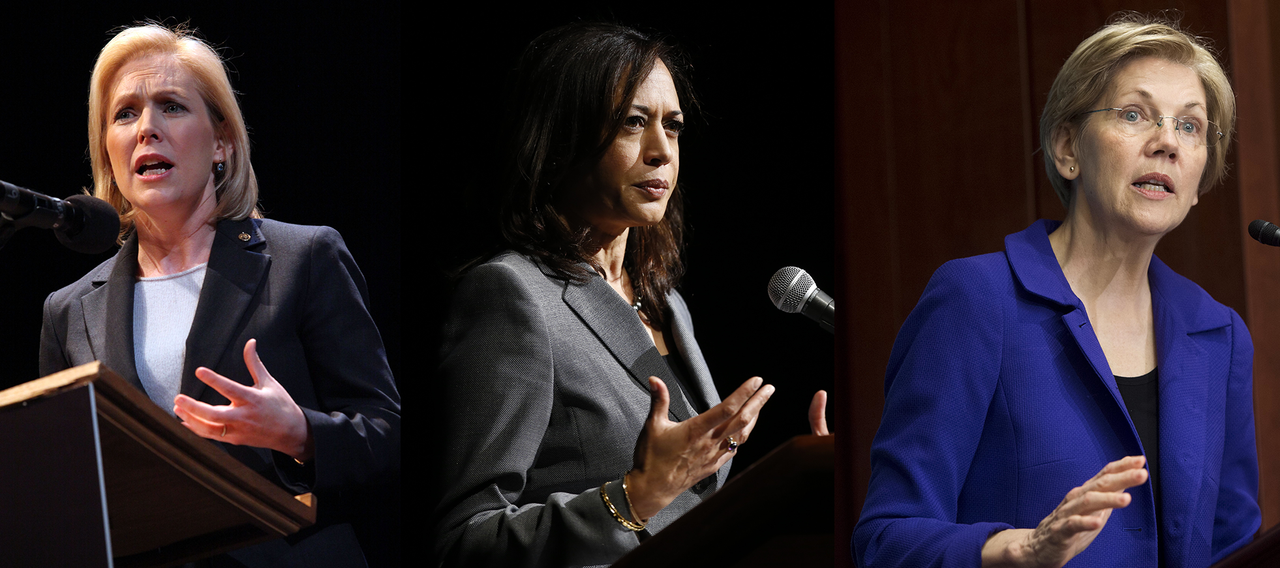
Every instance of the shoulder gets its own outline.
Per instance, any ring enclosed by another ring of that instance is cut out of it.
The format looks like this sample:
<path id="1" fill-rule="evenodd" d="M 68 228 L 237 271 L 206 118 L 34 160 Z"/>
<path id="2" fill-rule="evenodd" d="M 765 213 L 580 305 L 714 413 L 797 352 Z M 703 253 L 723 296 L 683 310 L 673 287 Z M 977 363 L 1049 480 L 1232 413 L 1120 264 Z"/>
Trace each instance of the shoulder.
<path id="1" fill-rule="evenodd" d="M 1239 327 L 1246 333 L 1242 320 L 1233 309 L 1216 301 L 1212 296 L 1196 283 L 1172 270 L 1157 257 L 1153 256 L 1148 274 L 1154 301 L 1158 309 L 1165 309 L 1176 313 L 1182 324 L 1191 332 L 1234 325 Z"/>
<path id="2" fill-rule="evenodd" d="M 55 309 L 62 308 L 76 302 L 82 297 L 96 289 L 107 281 L 121 254 L 117 254 L 106 260 L 73 283 L 58 290 L 49 295 L 46 301 L 46 306 Z"/>
<path id="3" fill-rule="evenodd" d="M 261 236 L 267 247 L 274 249 L 292 249 L 296 250 L 318 248 L 347 249 L 339 232 L 331 227 L 291 224 L 269 219 L 252 219 L 248 221 Z"/>
<path id="4" fill-rule="evenodd" d="M 1014 279 L 1006 254 L 1001 252 L 981 255 L 948 261 L 936 270 L 929 281 L 922 299 L 931 296 L 954 299 L 968 299 L 985 303 L 994 301 L 1002 297 L 992 295 L 1002 293 L 1006 298 L 1013 287 Z"/>
<path id="5" fill-rule="evenodd" d="M 468 270 L 457 282 L 457 290 L 483 289 L 495 292 L 518 290 L 526 290 L 532 293 L 562 293 L 567 283 L 558 278 L 535 259 L 517 252 L 508 250 L 498 254 L 489 260 Z"/>

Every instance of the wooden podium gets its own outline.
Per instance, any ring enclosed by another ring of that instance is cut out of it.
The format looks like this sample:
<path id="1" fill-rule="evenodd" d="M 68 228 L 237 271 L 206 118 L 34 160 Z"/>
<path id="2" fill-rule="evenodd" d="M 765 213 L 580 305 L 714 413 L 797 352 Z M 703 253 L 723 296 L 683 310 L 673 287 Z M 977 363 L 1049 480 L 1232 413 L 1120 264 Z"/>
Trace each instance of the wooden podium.
<path id="1" fill-rule="evenodd" d="M 139 391 L 97 361 L 57 373 L 0 392 L 0 546 L 6 566 L 169 567 L 292 533 L 315 523 L 315 505 L 309 493 L 294 497 L 234 459 L 215 445 L 191 433 Z"/>
<path id="2" fill-rule="evenodd" d="M 1269 568 L 1280 565 L 1280 525 L 1273 527 L 1255 538 L 1254 540 L 1225 558 L 1214 564 L 1212 568 Z"/>
<path id="3" fill-rule="evenodd" d="M 832 566 L 834 543 L 834 437 L 805 435 L 793 438 L 733 478 L 709 498 L 613 564 L 611 568 L 664 567 L 682 566 L 741 568 L 776 566 Z"/>

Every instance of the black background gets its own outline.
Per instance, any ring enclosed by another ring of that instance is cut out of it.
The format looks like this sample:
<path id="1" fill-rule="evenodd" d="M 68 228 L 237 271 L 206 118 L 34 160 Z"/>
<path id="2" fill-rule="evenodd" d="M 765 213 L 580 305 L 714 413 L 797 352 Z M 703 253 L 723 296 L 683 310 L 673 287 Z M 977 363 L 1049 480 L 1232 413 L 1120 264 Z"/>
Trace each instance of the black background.
<path id="1" fill-rule="evenodd" d="M 134 9 L 94 8 L 76 10 L 75 17 L 30 9 L 30 16 L 0 20 L 0 77 L 5 116 L 0 122 L 0 180 L 63 199 L 93 184 L 87 150 L 87 91 L 94 60 L 116 28 L 147 18 L 189 22 L 231 62 L 233 87 L 237 90 L 250 137 L 251 156 L 259 182 L 261 203 L 266 217 L 292 223 L 331 226 L 340 231 L 368 281 L 374 317 L 384 338 L 393 370 L 401 377 L 401 186 L 400 22 L 398 5 L 370 6 L 357 13 L 341 14 L 244 6 L 181 10 L 159 3 Z M 0 387 L 36 378 L 42 301 L 50 293 L 69 284 L 115 252 L 86 256 L 64 249 L 49 231 L 25 228 L 0 251 L 0 297 L 3 301 L 0 329 L 4 358 Z"/>
<path id="2" fill-rule="evenodd" d="M 790 264 L 807 270 L 822 289 L 834 289 L 834 142 L 833 13 L 830 5 L 788 7 L 779 13 L 748 13 L 682 5 L 679 10 L 643 6 L 602 8 L 596 2 L 554 7 L 482 9 L 451 19 L 424 67 L 432 101 L 425 135 L 446 166 L 438 184 L 424 184 L 432 205 L 425 211 L 437 233 L 427 241 L 444 244 L 429 285 L 448 289 L 442 272 L 468 259 L 476 236 L 497 221 L 482 215 L 501 159 L 502 123 L 512 68 L 524 47 L 541 32 L 575 20 L 610 21 L 669 36 L 689 53 L 694 69 L 692 81 L 703 110 L 681 137 L 680 190 L 684 192 L 687 230 L 686 275 L 680 289 L 690 307 L 699 343 L 723 398 L 751 376 L 759 375 L 778 389 L 762 413 L 750 442 L 740 449 L 734 465 L 734 474 L 789 438 L 810 432 L 805 414 L 814 391 L 833 388 L 834 338 L 804 316 L 779 312 L 767 298 L 767 283 L 775 271 Z M 439 319 L 443 301 L 428 307 Z"/>

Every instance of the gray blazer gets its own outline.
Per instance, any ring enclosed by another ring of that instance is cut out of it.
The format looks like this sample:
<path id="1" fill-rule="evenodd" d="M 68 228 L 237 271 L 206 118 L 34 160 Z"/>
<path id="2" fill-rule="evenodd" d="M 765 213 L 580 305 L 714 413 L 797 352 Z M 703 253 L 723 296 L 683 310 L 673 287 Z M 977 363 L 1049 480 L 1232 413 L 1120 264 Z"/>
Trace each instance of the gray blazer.
<path id="1" fill-rule="evenodd" d="M 338 233 L 330 228 L 293 225 L 267 220 L 219 221 L 186 350 L 180 392 L 211 405 L 228 404 L 226 399 L 194 377 L 194 369 L 203 365 L 241 384 L 253 384 L 241 353 L 247 340 L 256 337 L 260 356 L 265 366 L 302 409 L 314 438 L 315 457 L 304 467 L 271 450 L 217 443 L 237 459 L 274 482 L 295 492 L 314 491 L 319 499 L 317 525 L 295 536 L 232 552 L 236 566 L 361 566 L 365 564 L 349 520 L 350 493 L 399 471 L 400 400 L 378 331 L 367 309 L 368 299 L 364 279 Z M 141 391 L 133 351 L 133 293 L 138 267 L 136 233 L 117 254 L 76 282 L 50 295 L 45 304 L 40 357 L 42 375 L 99 359 Z"/>
<path id="2" fill-rule="evenodd" d="M 651 408 L 647 377 L 656 376 L 673 386 L 672 374 L 632 308 L 599 275 L 580 285 L 564 282 L 534 260 L 509 251 L 470 271 L 458 284 L 444 331 L 441 365 L 447 426 L 443 465 L 444 496 L 440 506 L 437 549 L 445 566 L 573 566 L 610 564 L 637 545 L 640 538 L 665 527 L 724 483 L 730 464 L 684 493 L 653 518 L 642 533 L 628 531 L 611 516 L 598 491 L 608 481 L 610 501 L 629 516 L 619 481 L 631 467 L 635 443 Z M 685 365 L 684 392 L 692 404 L 674 399 L 669 418 L 682 421 L 721 401 L 695 339 L 688 309 L 678 292 L 670 295 L 671 343 Z"/>

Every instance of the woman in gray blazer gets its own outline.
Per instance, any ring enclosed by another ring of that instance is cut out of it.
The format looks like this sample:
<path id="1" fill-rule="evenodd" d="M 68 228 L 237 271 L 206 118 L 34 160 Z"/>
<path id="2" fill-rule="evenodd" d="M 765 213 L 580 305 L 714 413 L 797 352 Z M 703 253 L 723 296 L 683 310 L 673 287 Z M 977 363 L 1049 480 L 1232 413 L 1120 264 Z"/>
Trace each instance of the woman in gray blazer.
<path id="1" fill-rule="evenodd" d="M 349 496 L 399 470 L 399 397 L 377 329 L 368 311 L 364 280 L 337 232 L 325 227 L 304 227 L 261 219 L 245 124 L 219 55 L 190 32 L 151 24 L 124 29 L 106 44 L 95 65 L 90 86 L 89 136 L 96 195 L 112 204 L 121 216 L 121 251 L 75 283 L 51 295 L 45 304 L 40 361 L 42 375 L 100 359 L 198 435 L 218 442 L 237 459 L 287 489 L 318 494 L 318 523 L 302 533 L 201 562 L 213 566 L 365 566 L 365 560 L 348 516 Z"/>
<path id="2" fill-rule="evenodd" d="M 723 485 L 736 447 L 746 441 L 773 387 L 753 377 L 721 402 L 695 338 L 688 310 L 675 285 L 681 274 L 682 208 L 677 183 L 680 161 L 679 140 L 686 114 L 695 106 L 681 55 L 661 41 L 621 26 L 577 23 L 550 31 L 532 41 L 519 62 L 515 89 L 514 156 L 500 223 L 506 250 L 467 270 L 457 285 L 443 333 L 441 371 L 447 432 L 443 460 L 444 495 L 438 511 L 437 552 L 447 566 L 576 566 L 610 564 Z"/>

